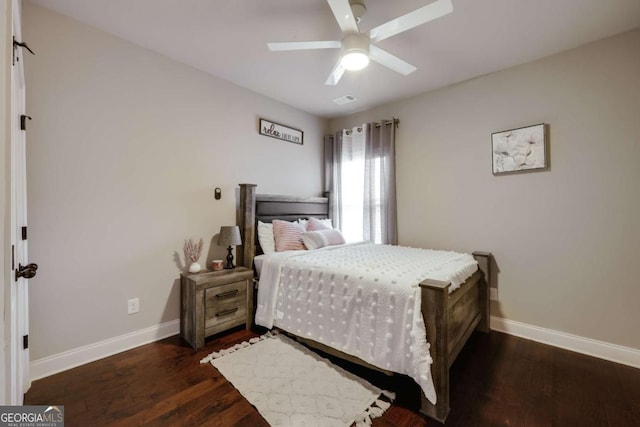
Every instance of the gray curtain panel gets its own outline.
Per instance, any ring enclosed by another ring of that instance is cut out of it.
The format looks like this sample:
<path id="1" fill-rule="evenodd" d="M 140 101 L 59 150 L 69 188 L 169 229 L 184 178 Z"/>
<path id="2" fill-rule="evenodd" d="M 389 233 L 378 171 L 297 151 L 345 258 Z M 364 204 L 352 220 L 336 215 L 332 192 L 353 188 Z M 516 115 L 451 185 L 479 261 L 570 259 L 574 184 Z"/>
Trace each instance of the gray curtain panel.
<path id="1" fill-rule="evenodd" d="M 365 240 L 397 245 L 397 211 L 395 161 L 395 123 L 387 124 L 383 123 L 367 123 L 365 137 L 365 166 L 363 224 Z"/>
<path id="2" fill-rule="evenodd" d="M 395 157 L 395 125 L 392 121 L 380 123 L 366 123 L 365 130 L 363 208 L 363 239 L 386 244 L 397 244 L 397 213 L 396 190 Z M 343 157 L 354 154 L 349 150 L 345 151 L 343 145 L 343 130 L 333 135 L 325 137 L 324 155 L 325 167 L 325 191 L 329 191 L 331 217 L 335 228 L 340 228 L 343 221 L 342 200 L 342 161 L 352 160 Z"/>
<path id="3" fill-rule="evenodd" d="M 341 200 L 341 193 L 342 177 L 340 165 L 342 154 L 342 131 L 338 131 L 335 135 L 329 135 L 325 137 L 324 155 L 325 171 L 325 175 L 324 179 L 325 185 L 324 191 L 329 193 L 329 198 L 330 218 L 332 219 L 333 227 L 340 229 L 341 225 L 342 212 L 340 200 Z"/>

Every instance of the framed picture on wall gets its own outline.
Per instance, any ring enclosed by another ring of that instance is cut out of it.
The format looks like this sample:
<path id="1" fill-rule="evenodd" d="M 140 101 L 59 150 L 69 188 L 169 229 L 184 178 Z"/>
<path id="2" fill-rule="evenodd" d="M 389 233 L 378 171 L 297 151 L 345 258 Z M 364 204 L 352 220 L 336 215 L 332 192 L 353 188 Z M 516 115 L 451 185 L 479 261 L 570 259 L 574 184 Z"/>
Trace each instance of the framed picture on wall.
<path id="1" fill-rule="evenodd" d="M 303 131 L 264 119 L 260 117 L 259 124 L 259 133 L 266 136 L 302 145 L 303 143 Z"/>
<path id="2" fill-rule="evenodd" d="M 549 166 L 548 155 L 548 124 L 543 123 L 530 126 L 492 133 L 492 170 L 494 175 L 534 171 L 547 170 Z"/>

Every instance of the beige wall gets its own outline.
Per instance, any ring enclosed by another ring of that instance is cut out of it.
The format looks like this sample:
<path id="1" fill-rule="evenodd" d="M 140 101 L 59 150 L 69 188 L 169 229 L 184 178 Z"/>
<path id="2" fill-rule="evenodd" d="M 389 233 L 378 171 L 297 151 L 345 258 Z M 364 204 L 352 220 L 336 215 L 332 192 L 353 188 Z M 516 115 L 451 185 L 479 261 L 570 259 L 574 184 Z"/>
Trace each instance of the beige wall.
<path id="1" fill-rule="evenodd" d="M 27 58 L 28 111 L 35 119 L 29 123 L 28 146 L 30 258 L 40 265 L 39 275 L 31 281 L 31 355 L 33 360 L 179 318 L 178 266 L 173 254 L 180 253 L 184 237 L 204 238 L 208 258 L 225 253 L 210 243 L 220 226 L 234 223 L 235 188 L 238 182 L 257 182 L 261 192 L 309 195 L 321 188 L 321 142 L 325 122 L 28 3 L 25 4 L 24 33 L 39 55 Z M 640 252 L 640 229 L 634 221 L 640 206 L 640 193 L 633 188 L 640 180 L 640 153 L 640 30 L 330 123 L 333 129 L 392 116 L 399 117 L 398 160 L 399 227 L 401 244 L 465 250 L 492 250 L 499 265 L 499 302 L 494 304 L 493 315 L 639 349 L 637 302 L 640 296 L 634 256 Z M 543 122 L 551 124 L 551 171 L 499 177 L 491 176 L 490 135 L 494 131 Z M 267 117 L 305 130 L 304 147 L 256 135 L 257 117 Z M 126 299 L 140 297 L 141 313 L 127 316 Z M 218 185 L 223 191 L 223 199 L 215 202 L 211 190 Z"/>
<path id="2" fill-rule="evenodd" d="M 640 349 L 639 271 L 640 231 L 638 220 L 640 209 L 640 54 L 640 31 L 634 31 L 567 52 L 331 122 L 332 130 L 393 116 L 400 118 L 397 149 L 399 231 L 401 244 L 471 251 L 484 250 L 493 252 L 499 266 L 499 300 L 491 310 L 496 316 L 633 348 Z M 551 171 L 496 177 L 491 175 L 490 134 L 494 131 L 540 123 L 550 123 Z"/>
<path id="3" fill-rule="evenodd" d="M 30 258 L 40 265 L 37 278 L 31 280 L 30 292 L 32 360 L 34 360 L 179 318 L 178 253 L 181 259 L 184 238 L 205 238 L 205 255 L 221 225 L 235 225 L 235 189 L 240 182 L 258 183 L 260 192 L 305 195 L 318 194 L 321 189 L 322 139 L 327 122 L 216 78 L 49 11 L 26 3 L 23 31 L 37 55 L 27 59 L 28 112 L 35 119 L 28 126 L 29 229 Z M 257 118 L 264 117 L 304 130 L 304 146 L 257 135 Z M 140 314 L 127 315 L 127 298 L 140 297 Z M 208 258 L 223 256 L 225 250 L 214 245 Z M 213 199 L 213 188 L 222 188 L 222 200 Z"/>

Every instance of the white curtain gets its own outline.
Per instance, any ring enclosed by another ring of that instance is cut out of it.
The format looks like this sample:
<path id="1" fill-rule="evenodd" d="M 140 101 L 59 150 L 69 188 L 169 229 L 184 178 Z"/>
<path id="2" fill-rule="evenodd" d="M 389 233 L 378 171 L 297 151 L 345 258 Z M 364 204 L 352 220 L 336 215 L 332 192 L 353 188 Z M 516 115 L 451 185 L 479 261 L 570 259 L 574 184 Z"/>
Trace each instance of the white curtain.
<path id="1" fill-rule="evenodd" d="M 341 209 L 341 229 L 347 241 L 351 242 L 369 240 L 365 235 L 364 224 L 364 208 L 366 191 L 364 191 L 365 179 L 365 139 L 366 127 L 355 127 L 351 130 L 343 130 L 342 137 L 342 150 L 340 162 L 340 170 L 341 174 L 340 187 L 341 198 L 339 202 Z"/>
<path id="2" fill-rule="evenodd" d="M 325 189 L 330 192 L 332 218 L 336 227 L 341 229 L 347 241 L 356 241 L 367 240 L 377 243 L 397 244 L 397 229 L 395 179 L 395 124 L 380 124 L 368 123 L 352 129 L 346 129 L 325 140 Z"/>

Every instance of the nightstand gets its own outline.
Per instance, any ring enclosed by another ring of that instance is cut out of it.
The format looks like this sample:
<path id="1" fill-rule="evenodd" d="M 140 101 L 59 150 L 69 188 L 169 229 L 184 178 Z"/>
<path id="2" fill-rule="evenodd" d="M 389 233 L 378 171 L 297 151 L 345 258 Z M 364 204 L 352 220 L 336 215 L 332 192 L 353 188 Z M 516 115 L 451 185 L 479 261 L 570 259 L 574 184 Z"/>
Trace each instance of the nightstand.
<path id="1" fill-rule="evenodd" d="M 251 328 L 253 321 L 253 270 L 243 267 L 236 267 L 235 269 L 216 271 L 206 271 L 194 274 L 188 273 L 181 273 L 181 315 L 180 332 L 182 337 L 195 349 L 203 346 L 206 337 L 229 329 L 245 323 L 247 329 Z"/>

